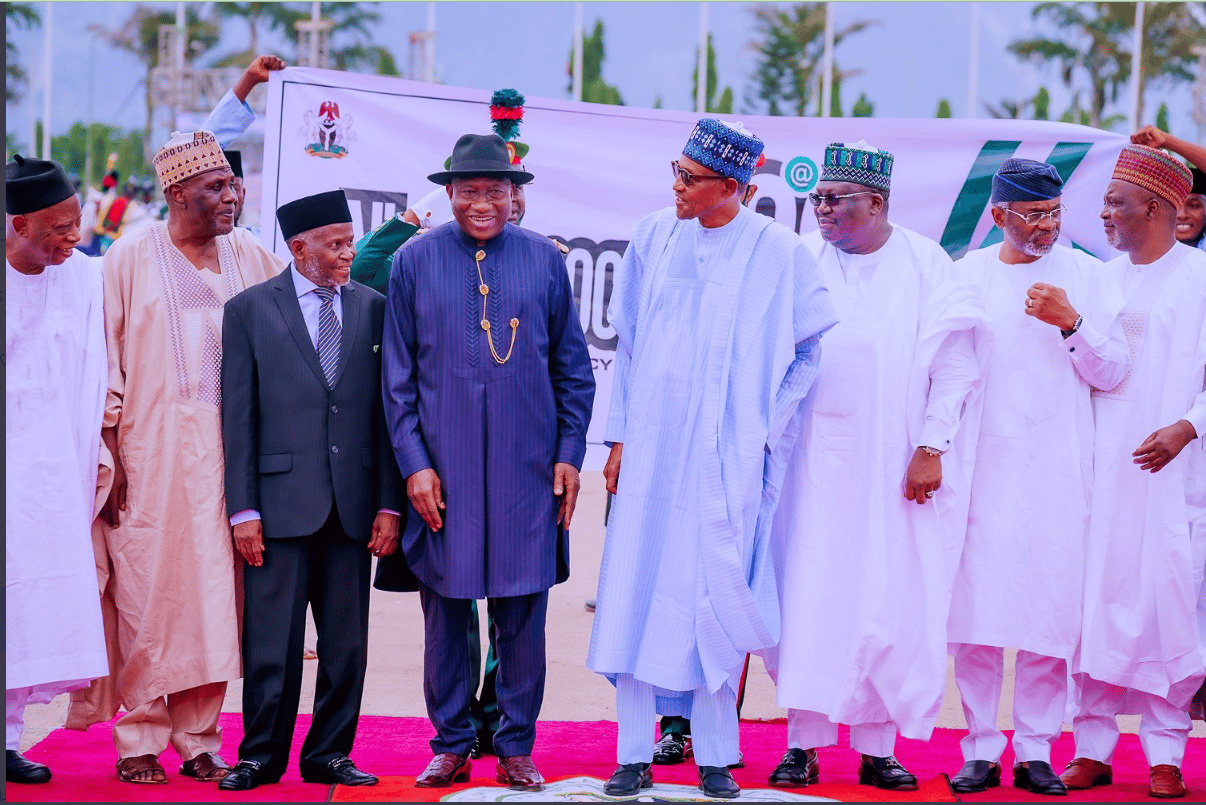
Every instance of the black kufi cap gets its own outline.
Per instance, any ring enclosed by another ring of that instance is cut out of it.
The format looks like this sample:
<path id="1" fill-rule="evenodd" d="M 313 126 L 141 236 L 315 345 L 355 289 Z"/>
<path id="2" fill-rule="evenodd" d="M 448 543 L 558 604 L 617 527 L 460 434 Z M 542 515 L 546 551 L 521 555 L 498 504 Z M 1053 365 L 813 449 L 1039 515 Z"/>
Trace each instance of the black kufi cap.
<path id="1" fill-rule="evenodd" d="M 992 202 L 1012 202 L 1045 201 L 1059 197 L 1062 193 L 1063 181 L 1055 167 L 1047 163 L 1021 158 L 1012 158 L 1005 161 L 993 177 L 991 197 Z"/>
<path id="2" fill-rule="evenodd" d="M 1206 171 L 1196 168 L 1191 168 L 1192 181 L 1191 194 L 1195 194 L 1206 195 Z"/>
<path id="3" fill-rule="evenodd" d="M 222 153 L 224 154 L 235 177 L 244 178 L 241 160 L 241 151 L 237 150 L 229 150 L 223 149 Z"/>
<path id="4" fill-rule="evenodd" d="M 15 153 L 12 160 L 6 164 L 6 212 L 11 215 L 21 215 L 49 208 L 75 195 L 75 190 L 62 167 L 53 161 L 36 159 L 27 159 Z"/>
<path id="5" fill-rule="evenodd" d="M 517 185 L 529 183 L 535 176 L 511 162 L 511 154 L 505 141 L 497 134 L 484 135 L 466 134 L 458 139 L 445 170 L 428 176 L 429 180 L 441 185 L 448 185 L 456 178 L 477 178 L 506 179 Z"/>
<path id="6" fill-rule="evenodd" d="M 351 214 L 343 190 L 335 190 L 304 197 L 287 203 L 278 208 L 276 216 L 286 243 L 297 235 L 327 225 L 352 222 Z"/>

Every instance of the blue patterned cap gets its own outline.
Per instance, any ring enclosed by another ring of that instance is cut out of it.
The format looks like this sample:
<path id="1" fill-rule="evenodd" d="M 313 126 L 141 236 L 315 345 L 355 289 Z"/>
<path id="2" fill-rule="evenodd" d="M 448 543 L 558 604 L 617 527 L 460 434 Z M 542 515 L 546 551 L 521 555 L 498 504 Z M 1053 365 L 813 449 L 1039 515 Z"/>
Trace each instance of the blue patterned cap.
<path id="1" fill-rule="evenodd" d="M 1010 158 L 1004 162 L 995 174 L 992 181 L 991 202 L 1020 202 L 1053 200 L 1062 194 L 1063 181 L 1055 167 L 1047 163 L 1023 158 Z"/>
<path id="2" fill-rule="evenodd" d="M 853 183 L 889 192 L 894 158 L 892 154 L 869 145 L 864 139 L 854 144 L 832 143 L 826 147 L 820 181 L 832 181 Z"/>
<path id="3" fill-rule="evenodd" d="M 730 124 L 716 119 L 704 118 L 698 122 L 682 152 L 686 156 L 722 176 L 735 179 L 741 183 L 748 183 L 765 145 L 757 136 L 746 130 L 740 122 Z"/>

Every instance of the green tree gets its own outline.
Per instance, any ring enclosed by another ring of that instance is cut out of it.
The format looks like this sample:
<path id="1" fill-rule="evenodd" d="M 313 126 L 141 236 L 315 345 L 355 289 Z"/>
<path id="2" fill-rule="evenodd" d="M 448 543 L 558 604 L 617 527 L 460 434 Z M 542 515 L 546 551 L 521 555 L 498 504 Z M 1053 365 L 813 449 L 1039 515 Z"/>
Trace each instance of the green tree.
<path id="1" fill-rule="evenodd" d="M 851 117 L 874 117 L 874 103 L 869 100 L 863 92 L 853 106 L 851 112 Z"/>
<path id="2" fill-rule="evenodd" d="M 111 153 L 117 153 L 118 157 L 115 167 L 123 181 L 134 175 L 144 179 L 154 175 L 153 169 L 145 157 L 143 133 L 138 130 L 125 130 L 95 123 L 86 126 L 83 122 L 75 122 L 64 135 L 51 136 L 51 147 L 54 159 L 62 164 L 66 170 L 76 172 L 90 185 L 98 188 L 103 177 L 107 156 Z M 92 152 L 92 174 L 85 176 L 88 149 Z"/>
<path id="3" fill-rule="evenodd" d="M 731 87 L 725 87 L 717 97 L 718 79 L 718 71 L 716 67 L 716 56 L 711 33 L 707 37 L 707 79 L 705 99 L 705 111 L 710 113 L 733 114 L 733 92 Z M 695 66 L 692 72 L 692 99 L 698 98 L 699 84 L 698 68 L 699 50 L 697 46 L 695 53 Z"/>
<path id="4" fill-rule="evenodd" d="M 939 101 L 935 117 L 938 118 L 952 118 L 952 111 L 950 103 L 947 99 L 944 98 Z"/>
<path id="5" fill-rule="evenodd" d="M 824 49 L 825 3 L 804 2 L 785 9 L 772 6 L 759 6 L 753 10 L 759 39 L 751 44 L 757 53 L 753 90 L 746 92 L 746 104 L 750 111 L 763 111 L 770 115 L 792 114 L 801 117 L 816 107 L 815 97 L 819 89 L 819 78 Z M 835 30 L 834 41 L 835 48 L 848 37 L 873 25 L 873 21 L 860 20 Z M 857 70 L 841 71 L 834 60 L 835 85 L 839 79 L 860 74 Z"/>
<path id="6" fill-rule="evenodd" d="M 13 3 L 5 3 L 6 17 L 6 103 L 16 103 L 22 99 L 28 83 L 28 76 L 19 59 L 19 50 L 13 41 L 13 34 L 15 30 L 39 28 L 41 24 L 40 16 L 30 3 Z"/>
<path id="7" fill-rule="evenodd" d="M 1031 103 L 1034 111 L 1034 119 L 1039 120 L 1049 120 L 1050 98 L 1050 94 L 1046 87 L 1040 87 Z"/>
<path id="8" fill-rule="evenodd" d="M 213 65 L 217 67 L 248 65 L 260 52 L 260 28 L 265 25 L 274 30 L 283 29 L 287 24 L 284 16 L 288 11 L 283 4 L 270 2 L 223 2 L 213 5 L 218 17 L 223 20 L 242 20 L 248 28 L 249 44 L 246 50 L 228 54 L 215 60 Z"/>
<path id="9" fill-rule="evenodd" d="M 587 102 L 616 105 L 624 105 L 622 97 L 617 88 L 605 82 L 602 76 L 602 68 L 606 54 L 604 42 L 604 26 L 601 20 L 597 20 L 592 34 L 583 38 L 582 85 L 582 100 Z M 574 60 L 572 47 L 567 66 L 567 74 L 571 77 L 566 90 L 572 92 Z"/>
<path id="10" fill-rule="evenodd" d="M 375 2 L 329 2 L 320 4 L 320 16 L 334 24 L 330 35 L 329 66 L 334 69 L 386 75 L 400 75 L 395 57 L 388 48 L 374 43 L 374 33 L 380 29 L 381 16 L 373 7 Z M 273 8 L 265 9 L 255 20 L 265 19 L 273 30 L 279 30 L 293 45 L 292 54 L 296 64 L 296 24 L 311 17 L 311 3 L 262 3 Z M 251 53 L 241 64 L 249 63 L 252 57 L 259 54 Z"/>
<path id="11" fill-rule="evenodd" d="M 1161 102 L 1157 112 L 1155 126 L 1165 132 L 1169 132 L 1169 109 L 1166 102 Z"/>

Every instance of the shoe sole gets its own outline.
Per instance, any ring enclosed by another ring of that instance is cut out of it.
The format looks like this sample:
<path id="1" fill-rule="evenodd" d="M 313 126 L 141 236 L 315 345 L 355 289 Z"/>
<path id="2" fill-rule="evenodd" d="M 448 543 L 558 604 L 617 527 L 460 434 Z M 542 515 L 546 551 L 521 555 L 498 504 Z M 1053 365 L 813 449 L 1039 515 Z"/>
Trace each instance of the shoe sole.
<path id="1" fill-rule="evenodd" d="M 634 789 L 628 789 L 621 791 L 609 790 L 605 783 L 604 790 L 605 795 L 619 797 L 634 796 L 640 793 L 640 791 L 651 788 L 653 784 L 652 779 L 646 781 L 642 781 L 638 788 Z"/>
<path id="2" fill-rule="evenodd" d="M 455 783 L 465 783 L 470 781 L 470 775 L 468 772 L 458 771 L 448 782 L 421 782 L 416 780 L 415 786 L 418 788 L 434 788 L 447 787 Z"/>
<path id="3" fill-rule="evenodd" d="M 819 775 L 814 775 L 802 782 L 791 780 L 777 780 L 772 778 L 768 780 L 768 785 L 772 787 L 788 789 L 789 788 L 801 788 L 818 783 L 819 779 Z"/>
<path id="4" fill-rule="evenodd" d="M 532 785 L 524 785 L 512 783 L 506 777 L 496 777 L 496 782 L 507 787 L 509 790 L 525 792 L 536 792 L 544 790 L 545 787 L 543 783 Z"/>
<path id="5" fill-rule="evenodd" d="M 874 787 L 880 790 L 893 791 L 915 791 L 919 789 L 919 783 L 907 783 L 899 785 L 891 786 L 880 785 L 872 780 L 866 779 L 860 775 L 859 780 L 859 784 Z"/>
<path id="6" fill-rule="evenodd" d="M 988 782 L 981 786 L 971 786 L 961 785 L 951 782 L 951 790 L 957 793 L 978 793 L 986 791 L 990 788 L 998 787 L 1002 784 L 997 780 L 992 782 Z"/>
<path id="7" fill-rule="evenodd" d="M 1087 790 L 1095 787 L 1112 785 L 1112 776 L 1099 776 L 1092 781 L 1087 785 L 1070 785 L 1067 781 L 1063 781 L 1066 787 L 1070 790 Z"/>

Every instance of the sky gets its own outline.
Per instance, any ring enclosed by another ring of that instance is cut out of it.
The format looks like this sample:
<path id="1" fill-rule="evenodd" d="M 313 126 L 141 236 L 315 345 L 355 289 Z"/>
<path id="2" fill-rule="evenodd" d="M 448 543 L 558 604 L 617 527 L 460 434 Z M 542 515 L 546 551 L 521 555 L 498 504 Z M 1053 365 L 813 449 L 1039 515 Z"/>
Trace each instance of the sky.
<path id="1" fill-rule="evenodd" d="M 1056 68 L 1023 63 L 1005 50 L 1013 39 L 1050 34 L 1031 19 L 1032 2 L 855 2 L 834 3 L 835 26 L 839 29 L 859 19 L 876 23 L 837 46 L 834 59 L 842 70 L 858 70 L 841 88 L 846 111 L 862 92 L 875 104 L 875 117 L 932 117 L 944 97 L 957 117 L 968 116 L 971 23 L 978 4 L 980 23 L 976 117 L 989 117 L 982 104 L 1029 98 L 1044 84 L 1052 94 L 1052 113 L 1061 113 L 1070 101 Z M 436 70 L 442 83 L 490 90 L 510 85 L 533 97 L 569 97 L 566 67 L 572 41 L 574 6 L 573 2 L 436 2 Z M 61 134 L 75 122 L 84 120 L 137 129 L 146 121 L 142 85 L 146 71 L 133 56 L 111 48 L 88 30 L 90 24 L 117 28 L 138 4 L 125 2 L 35 3 L 42 15 L 52 5 L 52 133 Z M 700 2 L 586 2 L 583 9 L 588 33 L 597 18 L 605 23 L 604 79 L 617 87 L 628 106 L 652 106 L 659 97 L 666 108 L 693 110 L 692 77 L 699 38 Z M 754 3 L 708 3 L 709 28 L 712 32 L 721 86 L 733 86 L 739 114 L 756 65 Z M 10 37 L 34 83 L 24 102 L 6 106 L 6 129 L 21 141 L 29 142 L 34 116 L 42 113 L 44 30 L 17 31 Z M 408 32 L 426 29 L 428 2 L 382 2 L 375 5 L 382 18 L 375 42 L 389 47 L 403 72 L 409 60 Z M 1198 141 L 1200 130 L 1190 117 L 1191 89 L 1184 87 L 1175 92 L 1157 87 L 1148 91 L 1144 123 L 1153 121 L 1161 100 L 1169 103 L 1172 133 Z M 249 39 L 244 23 L 230 20 L 214 57 L 246 49 Z M 275 35 L 261 30 L 261 49 L 290 58 L 294 48 Z M 1127 114 L 1126 97 L 1112 112 Z M 171 10 L 175 3 L 146 3 Z"/>

